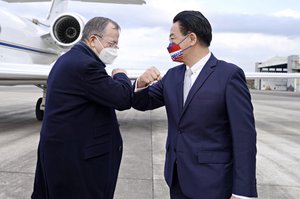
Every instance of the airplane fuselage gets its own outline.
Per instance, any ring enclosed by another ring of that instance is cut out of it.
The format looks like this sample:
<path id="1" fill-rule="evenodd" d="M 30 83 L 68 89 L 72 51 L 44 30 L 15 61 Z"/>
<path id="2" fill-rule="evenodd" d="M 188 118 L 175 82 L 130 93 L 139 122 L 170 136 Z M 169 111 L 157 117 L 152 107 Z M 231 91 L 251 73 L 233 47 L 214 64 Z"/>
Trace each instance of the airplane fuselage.
<path id="1" fill-rule="evenodd" d="M 77 13 L 67 13 L 68 0 L 52 0 L 51 6 L 47 18 L 41 21 L 34 19 L 31 20 L 18 16 L 0 8 L 0 85 L 10 86 L 17 85 L 35 85 L 43 89 L 43 96 L 37 100 L 36 109 L 36 117 L 39 121 L 43 119 L 43 115 L 46 96 L 47 83 L 47 79 L 53 63 L 61 54 L 69 49 L 75 44 L 81 40 L 82 33 L 85 23 L 85 19 Z M 127 4 L 144 4 L 145 0 L 92 0 L 92 2 Z M 10 3 L 17 2 L 39 2 L 39 0 L 3 0 Z M 85 2 L 90 0 L 81 0 Z M 21 15 L 22 13 L 17 13 Z"/>
<path id="2" fill-rule="evenodd" d="M 30 19 L 22 18 L 3 10 L 0 10 L 0 20 L 1 18 L 0 27 L 0 63 L 9 63 L 32 64 L 50 64 L 56 60 L 60 53 L 53 49 L 49 48 L 49 45 L 40 36 L 47 33 L 47 27 L 42 27 L 44 26 L 33 23 Z"/>

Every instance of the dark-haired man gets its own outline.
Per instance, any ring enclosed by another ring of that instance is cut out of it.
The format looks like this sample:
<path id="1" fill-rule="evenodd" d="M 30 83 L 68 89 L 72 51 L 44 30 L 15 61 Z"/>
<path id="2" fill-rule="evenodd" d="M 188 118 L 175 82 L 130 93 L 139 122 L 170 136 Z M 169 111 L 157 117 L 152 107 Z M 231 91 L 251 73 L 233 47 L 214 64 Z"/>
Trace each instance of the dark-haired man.
<path id="1" fill-rule="evenodd" d="M 165 106 L 168 119 L 168 135 L 166 145 L 165 176 L 166 181 L 170 188 L 171 199 L 221 199 L 257 197 L 256 184 L 256 133 L 252 105 L 243 70 L 233 64 L 219 60 L 210 52 L 209 48 L 212 38 L 212 30 L 209 22 L 199 11 L 183 11 L 175 16 L 170 33 L 170 43 L 168 50 L 173 61 L 183 62 L 183 64 L 170 69 L 161 80 L 159 71 L 153 67 L 149 69 L 139 77 L 135 84 L 136 87 L 133 100 L 133 108 L 143 111 Z M 160 80 L 156 83 L 150 85 L 154 80 Z"/>
<path id="2" fill-rule="evenodd" d="M 32 199 L 113 199 L 122 153 L 122 140 L 116 115 L 115 109 L 122 110 L 131 108 L 131 100 L 132 86 L 124 69 L 115 69 L 110 77 L 105 70 L 106 64 L 111 64 L 117 56 L 118 43 L 120 28 L 116 22 L 104 17 L 95 17 L 85 25 L 81 41 L 70 50 L 59 58 L 51 70 L 47 83 L 47 95 L 44 119 L 41 131 L 34 187 Z"/>

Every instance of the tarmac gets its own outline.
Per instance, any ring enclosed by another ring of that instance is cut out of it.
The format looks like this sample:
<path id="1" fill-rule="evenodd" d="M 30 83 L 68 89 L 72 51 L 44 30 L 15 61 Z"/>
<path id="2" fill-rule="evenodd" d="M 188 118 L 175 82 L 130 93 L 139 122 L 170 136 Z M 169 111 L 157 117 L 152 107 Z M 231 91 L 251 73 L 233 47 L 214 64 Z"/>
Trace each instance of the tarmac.
<path id="1" fill-rule="evenodd" d="M 256 120 L 257 138 L 257 180 L 259 199 L 300 199 L 300 93 L 264 91 L 251 91 L 252 100 Z M 42 93 L 41 89 L 31 86 L 14 86 L 12 87 L 0 87 L 0 199 L 29 199 L 31 195 L 36 162 L 37 148 L 41 123 L 35 119 L 35 103 Z M 167 132 L 167 121 L 164 107 L 153 111 L 140 112 L 133 109 L 117 113 L 123 138 L 124 146 L 123 156 L 115 195 L 115 199 L 169 199 L 169 190 L 164 180 L 163 173 L 165 153 L 165 143 Z"/>

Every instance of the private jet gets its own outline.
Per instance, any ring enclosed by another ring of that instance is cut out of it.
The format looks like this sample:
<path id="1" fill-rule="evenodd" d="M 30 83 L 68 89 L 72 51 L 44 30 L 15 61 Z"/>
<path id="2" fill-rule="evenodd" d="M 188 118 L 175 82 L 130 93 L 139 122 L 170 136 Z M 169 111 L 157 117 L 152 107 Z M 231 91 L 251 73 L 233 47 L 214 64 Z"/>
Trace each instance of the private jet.
<path id="1" fill-rule="evenodd" d="M 0 85 L 35 85 L 43 90 L 43 96 L 37 100 L 35 113 L 38 121 L 43 119 L 46 94 L 46 82 L 50 71 L 55 61 L 61 54 L 69 49 L 81 39 L 82 31 L 86 21 L 82 16 L 76 13 L 67 13 L 68 0 L 53 0 L 47 18 L 43 20 L 35 19 L 30 19 L 18 16 L 0 8 Z M 86 2 L 110 3 L 121 4 L 145 4 L 145 0 L 80 0 Z M 46 1 L 48 0 L 3 0 L 9 3 L 21 3 Z M 137 76 L 134 72 L 133 76 Z"/>

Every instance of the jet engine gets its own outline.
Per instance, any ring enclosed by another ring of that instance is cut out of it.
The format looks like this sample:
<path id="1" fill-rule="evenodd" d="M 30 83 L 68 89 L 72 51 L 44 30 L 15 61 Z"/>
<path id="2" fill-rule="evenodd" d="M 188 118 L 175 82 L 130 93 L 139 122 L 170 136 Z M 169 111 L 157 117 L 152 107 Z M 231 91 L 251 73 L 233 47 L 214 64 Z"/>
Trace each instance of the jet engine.
<path id="1" fill-rule="evenodd" d="M 84 21 L 82 17 L 76 14 L 64 13 L 55 18 L 51 26 L 51 30 L 50 33 L 52 38 L 61 48 L 66 49 L 64 48 L 69 48 L 80 40 L 82 35 L 82 31 L 84 26 Z"/>

